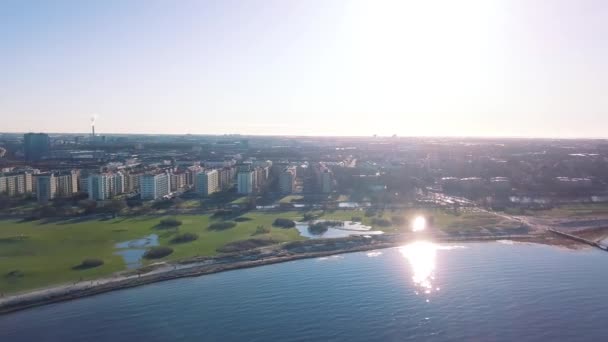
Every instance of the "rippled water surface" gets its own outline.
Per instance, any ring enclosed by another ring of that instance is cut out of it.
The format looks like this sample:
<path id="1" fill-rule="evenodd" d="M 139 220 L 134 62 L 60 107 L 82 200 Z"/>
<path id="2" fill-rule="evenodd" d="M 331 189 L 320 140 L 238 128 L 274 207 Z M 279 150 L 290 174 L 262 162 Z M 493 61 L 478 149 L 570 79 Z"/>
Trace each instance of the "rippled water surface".
<path id="1" fill-rule="evenodd" d="M 28 310 L 0 317 L 0 341 L 165 341 L 169 340 L 198 341 L 444 341 L 547 341 L 604 341 L 608 333 L 608 253 L 594 249 L 574 251 L 539 245 L 499 243 L 474 243 L 458 245 L 439 245 L 418 241 L 405 247 L 304 260 L 166 282 Z"/>

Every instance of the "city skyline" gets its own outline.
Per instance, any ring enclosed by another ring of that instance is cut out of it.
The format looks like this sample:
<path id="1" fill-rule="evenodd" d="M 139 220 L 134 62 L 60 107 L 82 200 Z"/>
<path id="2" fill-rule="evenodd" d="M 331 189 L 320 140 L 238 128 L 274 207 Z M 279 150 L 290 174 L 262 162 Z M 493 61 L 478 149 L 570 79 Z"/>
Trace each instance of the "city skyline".
<path id="1" fill-rule="evenodd" d="M 605 138 L 603 127 L 608 124 L 608 102 L 602 94 L 608 79 L 608 70 L 603 62 L 608 55 L 604 42 L 608 36 L 608 6 L 601 1 L 516 1 L 408 2 L 387 0 L 374 2 L 358 1 L 183 1 L 178 4 L 152 1 L 85 3 L 66 1 L 44 2 L 28 1 L 7 3 L 0 17 L 0 37 L 5 43 L 0 59 L 0 115 L 6 119 L 2 132 L 88 133 L 91 115 L 98 115 L 97 133 L 309 135 L 358 136 L 441 136 Z"/>

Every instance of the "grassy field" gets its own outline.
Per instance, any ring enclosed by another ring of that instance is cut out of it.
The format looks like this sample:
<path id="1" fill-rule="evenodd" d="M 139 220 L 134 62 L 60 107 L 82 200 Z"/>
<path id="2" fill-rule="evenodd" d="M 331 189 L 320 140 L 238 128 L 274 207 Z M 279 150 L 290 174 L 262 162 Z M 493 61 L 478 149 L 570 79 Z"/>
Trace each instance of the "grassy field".
<path id="1" fill-rule="evenodd" d="M 280 199 L 278 203 L 282 203 L 284 204 L 289 203 L 296 202 L 304 198 L 303 196 L 299 195 L 289 195 Z"/>
<path id="2" fill-rule="evenodd" d="M 272 222 L 278 217 L 301 221 L 304 213 L 295 211 L 287 211 L 278 213 L 250 212 L 241 216 L 249 219 L 237 223 L 234 228 L 218 231 L 208 230 L 209 224 L 222 221 L 206 215 L 183 215 L 175 217 L 183 223 L 178 229 L 179 233 L 196 233 L 200 238 L 191 242 L 176 244 L 170 242 L 177 232 L 173 229 L 158 229 L 161 216 L 146 216 L 105 220 L 64 221 L 49 223 L 41 221 L 20 222 L 9 220 L 0 221 L 0 292 L 7 293 L 43 287 L 48 285 L 94 279 L 127 269 L 122 257 L 115 254 L 115 243 L 144 237 L 154 233 L 158 235 L 160 245 L 172 247 L 175 252 L 164 258 L 144 263 L 181 259 L 196 256 L 207 256 L 217 254 L 217 249 L 229 243 L 254 238 L 265 238 L 280 242 L 302 239 L 296 229 L 284 229 L 272 227 Z M 342 220 L 360 219 L 363 223 L 388 232 L 409 230 L 409 222 L 418 216 L 432 217 L 436 226 L 447 231 L 462 230 L 482 225 L 498 225 L 501 219 L 489 214 L 462 214 L 457 216 L 441 210 L 413 210 L 381 211 L 366 214 L 364 210 L 338 210 L 330 212 L 313 212 L 319 219 Z M 105 261 L 102 266 L 85 270 L 71 269 L 87 258 L 96 258 Z M 254 235 L 258 226 L 270 228 L 268 233 Z M 391 222 L 389 226 L 380 226 L 374 223 L 380 218 Z M 395 217 L 402 217 L 401 223 L 396 223 Z M 8 274 L 17 270 L 17 276 Z"/>

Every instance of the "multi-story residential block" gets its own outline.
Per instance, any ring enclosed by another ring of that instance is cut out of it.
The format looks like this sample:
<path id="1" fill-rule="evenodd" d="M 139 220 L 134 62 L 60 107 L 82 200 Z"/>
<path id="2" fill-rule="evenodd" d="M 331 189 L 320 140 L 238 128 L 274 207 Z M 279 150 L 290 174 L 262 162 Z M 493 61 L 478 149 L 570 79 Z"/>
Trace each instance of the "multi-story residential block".
<path id="1" fill-rule="evenodd" d="M 249 194 L 253 193 L 254 190 L 253 186 L 254 180 L 254 172 L 252 171 L 239 171 L 237 175 L 237 192 L 240 194 Z"/>
<path id="2" fill-rule="evenodd" d="M 56 197 L 69 197 L 78 191 L 78 172 L 74 170 L 67 172 L 60 172 L 55 175 L 56 181 Z"/>
<path id="3" fill-rule="evenodd" d="M 186 188 L 187 187 L 186 182 L 186 173 L 184 172 L 178 172 L 170 174 L 170 178 L 171 190 L 172 192 L 176 191 L 180 191 Z"/>
<path id="4" fill-rule="evenodd" d="M 100 201 L 106 200 L 112 198 L 117 195 L 125 192 L 125 175 L 119 171 L 115 173 L 90 174 L 88 180 L 88 189 L 89 199 Z"/>
<path id="5" fill-rule="evenodd" d="M 25 172 L 13 172 L 4 174 L 0 174 L 0 193 L 3 193 L 9 196 L 16 196 L 25 194 L 32 193 L 32 181 L 32 173 L 27 171 Z"/>
<path id="6" fill-rule="evenodd" d="M 279 189 L 281 192 L 286 194 L 294 192 L 296 177 L 296 166 L 289 166 L 285 168 L 279 175 Z"/>
<path id="7" fill-rule="evenodd" d="M 166 195 L 170 194 L 170 178 L 168 174 L 164 173 L 158 174 L 146 174 L 141 176 L 140 181 L 140 194 L 142 199 L 149 200 L 155 200 L 161 198 Z"/>
<path id="8" fill-rule="evenodd" d="M 93 174 L 88 176 L 88 194 L 90 199 L 98 201 L 102 201 L 110 198 L 110 180 L 107 174 Z"/>
<path id="9" fill-rule="evenodd" d="M 46 203 L 56 197 L 56 193 L 57 181 L 53 173 L 43 173 L 35 175 L 36 183 L 36 193 L 37 199 L 39 203 Z"/>
<path id="10" fill-rule="evenodd" d="M 141 173 L 134 173 L 130 172 L 130 173 L 125 174 L 125 192 L 132 193 L 130 192 L 135 192 L 140 190 L 140 179 L 142 175 Z"/>
<path id="11" fill-rule="evenodd" d="M 197 181 L 195 186 L 196 192 L 203 196 L 208 196 L 215 192 L 219 191 L 219 174 L 217 170 L 208 170 L 202 172 L 197 175 Z"/>

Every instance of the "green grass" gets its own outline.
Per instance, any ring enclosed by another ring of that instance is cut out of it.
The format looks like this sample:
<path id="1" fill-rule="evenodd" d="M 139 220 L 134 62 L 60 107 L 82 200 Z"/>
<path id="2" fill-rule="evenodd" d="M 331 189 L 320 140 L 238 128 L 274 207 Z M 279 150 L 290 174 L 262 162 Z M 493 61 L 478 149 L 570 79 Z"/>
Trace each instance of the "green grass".
<path id="1" fill-rule="evenodd" d="M 604 215 L 608 215 L 608 203 L 596 203 L 592 204 L 573 204 L 560 206 L 549 210 L 535 211 L 536 215 L 543 216 L 553 217 L 558 218 L 563 218 L 575 216 L 576 217 L 584 217 Z"/>
<path id="2" fill-rule="evenodd" d="M 246 196 L 242 196 L 230 202 L 230 204 L 246 204 L 248 200 L 248 197 Z"/>
<path id="3" fill-rule="evenodd" d="M 212 221 L 208 215 L 183 215 L 176 217 L 184 223 L 177 229 L 161 230 L 156 228 L 161 218 L 149 216 L 133 218 L 121 218 L 104 221 L 95 220 L 76 223 L 61 223 L 21 222 L 9 220 L 0 221 L 0 292 L 6 293 L 36 288 L 61 283 L 66 283 L 97 278 L 125 269 L 125 264 L 121 257 L 113 254 L 115 250 L 114 245 L 118 242 L 140 238 L 153 233 L 158 234 L 160 245 L 170 246 L 175 250 L 172 254 L 160 260 L 175 260 L 199 255 L 203 256 L 216 254 L 216 249 L 230 242 L 248 239 L 253 235 L 258 224 L 270 228 L 270 233 L 255 237 L 270 237 L 277 241 L 290 241 L 300 239 L 297 230 L 273 228 L 272 223 L 278 214 L 249 213 L 245 215 L 253 220 L 238 223 L 236 227 L 223 231 L 210 231 L 206 229 Z M 104 265 L 90 270 L 73 270 L 72 267 L 77 265 L 85 258 L 95 258 L 104 260 Z M 170 243 L 177 231 L 181 233 L 191 232 L 198 234 L 199 238 L 191 242 L 180 244 Z M 17 269 L 25 274 L 22 278 L 6 278 L 6 274 Z M 299 217 L 295 212 L 281 213 L 281 217 L 292 218 Z"/>
<path id="4" fill-rule="evenodd" d="M 127 268 L 121 256 L 115 255 L 115 243 L 144 237 L 153 233 L 158 235 L 160 246 L 169 246 L 174 249 L 173 253 L 164 258 L 155 260 L 141 260 L 144 266 L 152 262 L 177 260 L 197 256 L 210 256 L 217 253 L 217 249 L 229 243 L 254 238 L 284 242 L 303 239 L 295 228 L 285 229 L 272 226 L 273 221 L 278 217 L 299 221 L 305 213 L 296 211 L 277 212 L 249 212 L 243 215 L 251 220 L 236 223 L 234 228 L 218 231 L 212 231 L 207 229 L 210 224 L 222 220 L 212 218 L 208 215 L 179 215 L 175 217 L 183 223 L 178 229 L 157 229 L 162 216 L 144 216 L 133 218 L 119 218 L 108 220 L 92 220 L 80 222 L 68 222 L 44 223 L 39 221 L 21 222 L 10 220 L 0 221 L 0 292 L 9 293 L 43 287 L 51 285 L 99 278 Z M 459 216 L 437 209 L 416 209 L 396 211 L 385 210 L 376 212 L 373 216 L 366 216 L 363 210 L 350 209 L 327 212 L 317 212 L 321 219 L 350 221 L 354 216 L 361 217 L 364 224 L 371 225 L 374 218 L 382 218 L 390 220 L 393 216 L 403 217 L 410 222 L 417 216 L 434 217 L 435 225 L 446 230 L 456 230 L 476 227 L 482 224 L 494 224 L 500 220 L 490 214 L 466 213 Z M 98 267 L 84 270 L 71 269 L 87 258 L 103 259 L 104 264 Z M 194 241 L 177 244 L 170 242 L 179 233 L 196 233 L 199 238 Z M 373 227 L 388 232 L 397 232 L 409 230 L 409 223 L 401 225 L 393 225 L 389 227 Z M 7 277 L 8 273 L 15 270 L 22 272 L 23 277 Z M 258 226 L 264 226 L 270 232 L 255 235 Z"/>
<path id="5" fill-rule="evenodd" d="M 190 199 L 192 200 L 187 200 L 179 204 L 178 207 L 181 209 L 191 209 L 200 207 L 201 201 L 196 199 Z"/>
<path id="6" fill-rule="evenodd" d="M 283 203 L 284 204 L 289 203 L 296 202 L 303 199 L 303 196 L 299 195 L 288 195 L 279 200 L 279 203 Z"/>

